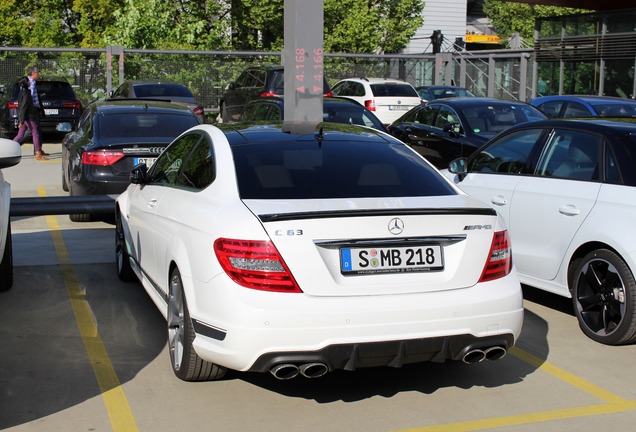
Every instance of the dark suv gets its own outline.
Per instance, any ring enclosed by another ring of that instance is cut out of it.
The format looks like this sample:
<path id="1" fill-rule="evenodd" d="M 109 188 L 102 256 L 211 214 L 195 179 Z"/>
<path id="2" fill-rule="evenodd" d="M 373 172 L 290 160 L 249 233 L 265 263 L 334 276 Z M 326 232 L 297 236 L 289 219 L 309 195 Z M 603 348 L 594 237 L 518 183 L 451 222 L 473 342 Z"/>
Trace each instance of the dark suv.
<path id="1" fill-rule="evenodd" d="M 242 72 L 236 80 L 228 84 L 225 90 L 219 100 L 219 119 L 221 122 L 238 121 L 241 114 L 247 102 L 258 97 L 269 96 L 282 96 L 284 93 L 284 70 L 283 66 L 254 66 L 248 68 Z M 332 96 L 329 85 L 323 77 L 323 87 L 325 96 Z"/>
<path id="2" fill-rule="evenodd" d="M 41 107 L 40 116 L 40 130 L 44 133 L 50 132 L 65 133 L 75 128 L 82 112 L 82 103 L 76 96 L 71 85 L 62 79 L 41 79 L 36 82 Z M 0 108 L 0 134 L 5 137 L 14 137 L 18 130 L 18 105 L 17 98 L 19 90 L 16 79 L 7 85 L 2 94 L 2 100 Z"/>

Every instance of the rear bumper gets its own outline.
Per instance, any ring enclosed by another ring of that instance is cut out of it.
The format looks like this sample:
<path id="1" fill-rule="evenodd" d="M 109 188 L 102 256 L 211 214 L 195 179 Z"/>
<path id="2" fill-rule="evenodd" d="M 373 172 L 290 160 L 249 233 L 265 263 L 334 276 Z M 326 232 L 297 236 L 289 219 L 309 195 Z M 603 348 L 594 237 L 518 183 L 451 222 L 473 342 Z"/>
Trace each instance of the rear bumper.
<path id="1" fill-rule="evenodd" d="M 194 348 L 200 357 L 216 364 L 240 371 L 265 371 L 277 364 L 318 362 L 326 364 L 329 370 L 379 366 L 398 366 L 414 362 L 460 360 L 469 348 L 487 348 L 498 345 L 506 350 L 513 346 L 521 331 L 523 316 L 522 294 L 517 276 L 514 272 L 504 278 L 462 289 L 416 294 L 318 298 L 300 294 L 268 293 L 232 286 L 231 282 L 218 281 L 222 275 L 207 283 L 195 284 L 193 296 L 186 293 L 191 316 L 195 324 Z M 184 287 L 194 282 L 184 280 Z"/>

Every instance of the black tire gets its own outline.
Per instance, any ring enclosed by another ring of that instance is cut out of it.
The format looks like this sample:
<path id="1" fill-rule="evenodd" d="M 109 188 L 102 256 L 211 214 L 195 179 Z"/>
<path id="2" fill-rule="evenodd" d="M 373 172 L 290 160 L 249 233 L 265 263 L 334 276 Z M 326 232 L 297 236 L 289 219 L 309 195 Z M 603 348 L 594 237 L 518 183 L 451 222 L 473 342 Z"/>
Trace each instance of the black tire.
<path id="1" fill-rule="evenodd" d="M 225 375 L 226 369 L 215 364 L 202 360 L 195 352 L 193 345 L 195 334 L 188 310 L 179 270 L 175 268 L 171 273 L 169 282 L 168 315 L 167 323 L 168 331 L 168 342 L 170 359 L 175 375 L 183 381 L 202 381 L 220 379 Z"/>
<path id="2" fill-rule="evenodd" d="M 64 162 L 62 162 L 62 187 L 63 191 L 68 192 L 69 192 L 69 189 L 67 179 L 67 173 L 68 171 L 64 169 Z M 62 157 L 63 161 L 66 156 L 65 152 L 63 147 L 62 153 Z"/>
<path id="3" fill-rule="evenodd" d="M 69 219 L 73 222 L 90 222 L 92 219 L 90 214 L 69 214 Z M 72 186 L 72 182 L 69 182 L 68 187 L 69 187 L 69 191 L 70 196 L 75 196 L 73 193 Z"/>
<path id="4" fill-rule="evenodd" d="M 115 224 L 116 225 L 115 240 L 116 266 L 119 279 L 123 281 L 129 282 L 137 280 L 136 275 L 131 266 L 129 254 L 127 250 L 121 217 L 118 211 L 117 214 Z"/>
<path id="5" fill-rule="evenodd" d="M 11 234 L 11 224 L 8 222 L 7 229 L 5 245 L 2 257 L 2 261 L 0 263 L 0 291 L 4 291 L 8 290 L 12 287 L 13 283 L 12 237 Z"/>
<path id="6" fill-rule="evenodd" d="M 605 249 L 599 249 L 588 254 L 579 261 L 572 278 L 572 292 L 574 309 L 582 331 L 589 337 L 597 342 L 609 345 L 621 345 L 636 342 L 636 279 L 622 258 L 612 251 Z"/>

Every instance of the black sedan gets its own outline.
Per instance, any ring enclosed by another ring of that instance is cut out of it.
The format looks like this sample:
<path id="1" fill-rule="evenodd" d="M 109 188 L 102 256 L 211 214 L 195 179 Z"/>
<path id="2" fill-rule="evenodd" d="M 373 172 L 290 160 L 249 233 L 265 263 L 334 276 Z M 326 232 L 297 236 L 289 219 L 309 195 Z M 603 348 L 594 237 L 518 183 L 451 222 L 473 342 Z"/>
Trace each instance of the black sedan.
<path id="1" fill-rule="evenodd" d="M 77 97 L 71 85 L 63 79 L 42 79 L 37 81 L 38 96 L 41 104 L 40 119 L 40 130 L 44 133 L 65 133 L 71 131 L 77 124 L 83 109 L 81 101 Z M 9 84 L 3 94 L 0 109 L 0 129 L 3 136 L 12 137 L 18 133 L 18 105 L 17 98 L 19 90 L 16 79 Z"/>
<path id="2" fill-rule="evenodd" d="M 379 119 L 369 110 L 356 102 L 346 98 L 330 97 L 325 97 L 323 100 L 323 122 L 329 122 L 347 124 L 355 124 L 374 128 L 382 131 L 386 131 L 385 127 Z M 283 97 L 262 97 L 248 102 L 240 118 L 241 122 L 271 122 L 282 121 L 284 116 L 284 101 Z"/>
<path id="3" fill-rule="evenodd" d="M 85 111 L 76 130 L 66 135 L 62 144 L 62 187 L 73 196 L 84 195 L 119 194 L 125 190 L 129 183 L 129 177 L 133 166 L 141 162 L 150 166 L 165 147 L 181 133 L 199 123 L 194 113 L 186 107 L 172 103 L 138 99 L 140 100 L 110 100 L 93 102 Z M 71 214 L 70 219 L 77 222 L 91 221 L 91 214 Z"/>
<path id="4" fill-rule="evenodd" d="M 496 135 L 513 125 L 547 118 L 540 110 L 524 102 L 472 97 L 470 98 L 452 98 L 430 102 L 410 110 L 388 127 L 389 133 L 408 144 L 438 168 L 443 169 L 448 167 L 449 162 L 456 158 L 468 156 Z"/>

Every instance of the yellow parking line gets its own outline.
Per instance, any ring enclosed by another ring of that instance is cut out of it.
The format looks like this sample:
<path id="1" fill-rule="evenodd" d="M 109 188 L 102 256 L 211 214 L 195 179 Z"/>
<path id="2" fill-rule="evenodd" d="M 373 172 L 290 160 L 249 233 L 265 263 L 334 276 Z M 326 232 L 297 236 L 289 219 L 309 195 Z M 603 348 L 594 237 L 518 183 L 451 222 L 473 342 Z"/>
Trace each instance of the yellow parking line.
<path id="1" fill-rule="evenodd" d="M 508 353 L 565 382 L 586 392 L 608 403 L 589 406 L 570 408 L 516 415 L 446 424 L 408 429 L 399 432 L 472 432 L 506 426 L 512 426 L 559 420 L 614 413 L 636 410 L 636 401 L 629 401 L 603 389 L 547 362 L 517 347 L 513 347 Z"/>
<path id="2" fill-rule="evenodd" d="M 60 268 L 81 337 L 100 389 L 109 417 L 113 431 L 138 431 L 137 425 L 123 389 L 97 329 L 97 325 L 87 300 L 71 264 L 68 252 L 56 216 L 46 216 L 46 221 L 52 236 L 53 243 Z M 41 186 L 38 191 L 39 196 L 47 196 L 45 191 Z"/>

